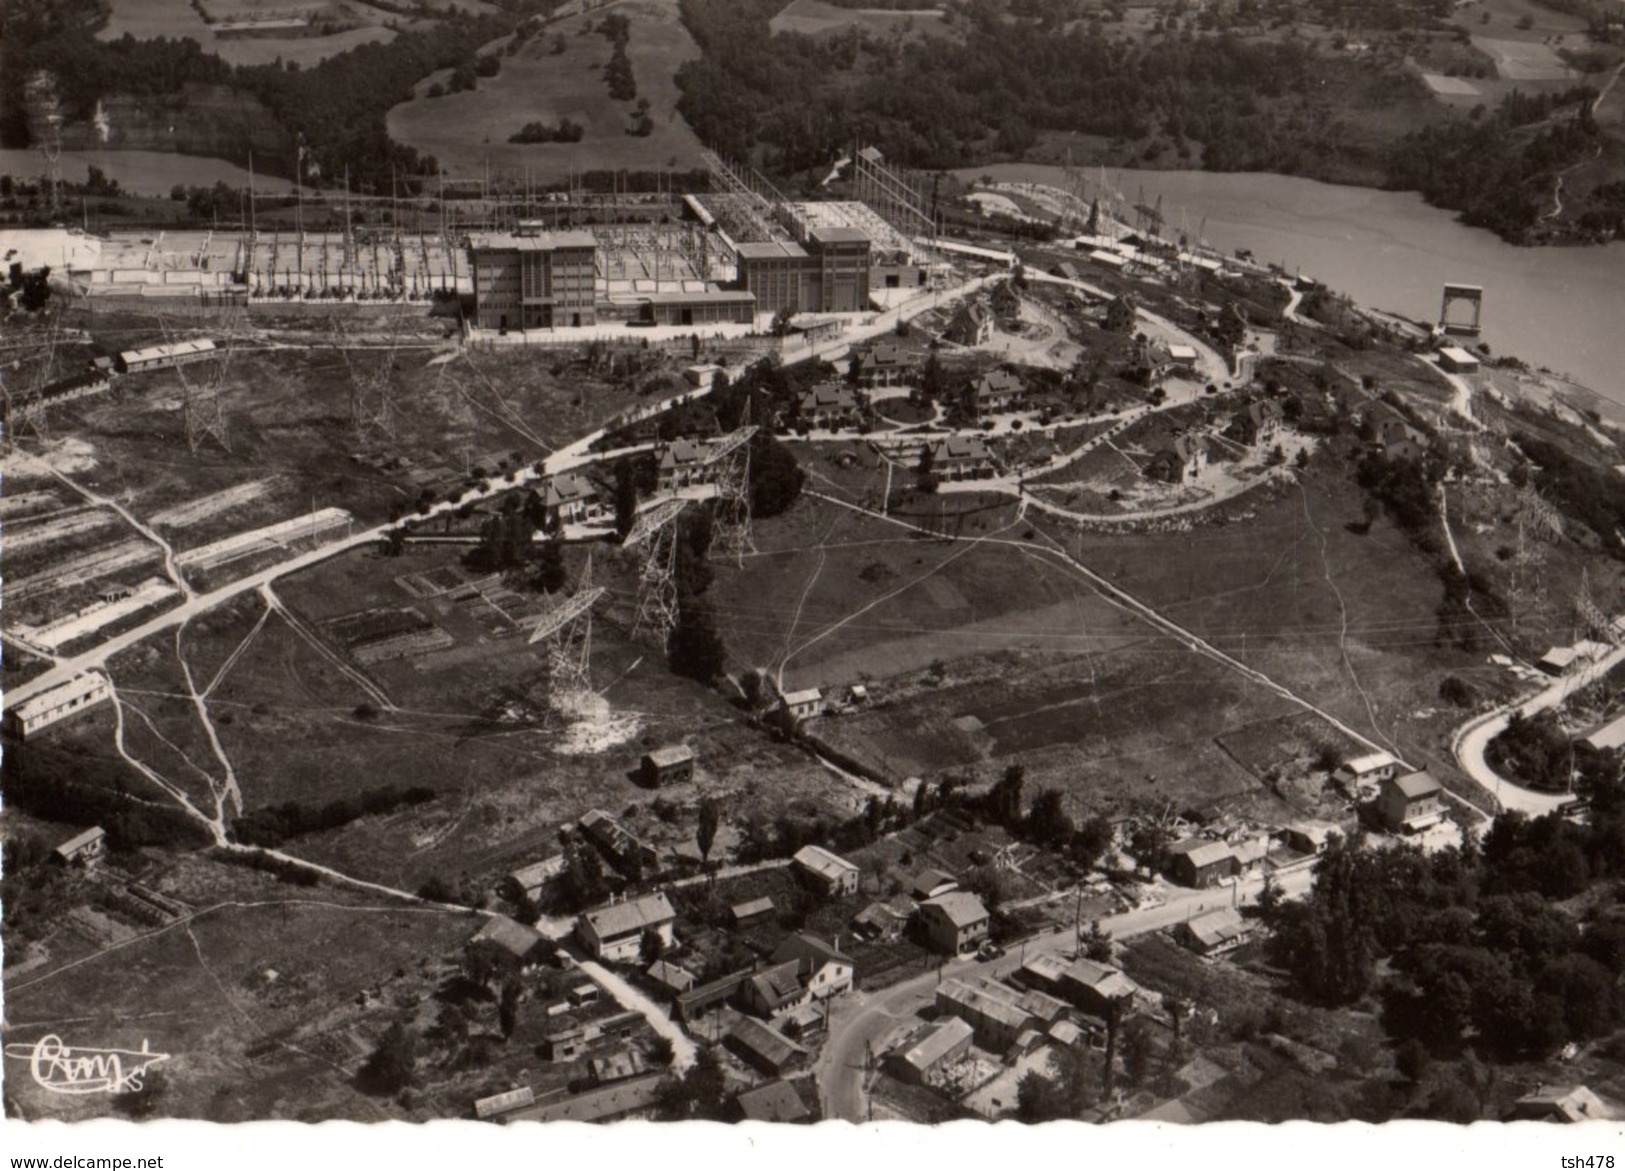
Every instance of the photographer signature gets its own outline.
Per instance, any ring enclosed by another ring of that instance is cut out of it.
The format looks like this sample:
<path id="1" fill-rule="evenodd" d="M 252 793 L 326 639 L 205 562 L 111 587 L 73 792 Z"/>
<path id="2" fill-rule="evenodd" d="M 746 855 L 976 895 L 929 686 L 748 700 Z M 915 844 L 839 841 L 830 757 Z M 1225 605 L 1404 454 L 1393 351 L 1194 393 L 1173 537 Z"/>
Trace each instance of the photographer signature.
<path id="1" fill-rule="evenodd" d="M 28 1060 L 32 1079 L 47 1091 L 64 1094 L 112 1094 L 140 1092 L 144 1087 L 148 1070 L 169 1059 L 170 1055 L 151 1051 L 145 1038 L 139 1051 L 109 1048 L 70 1047 L 56 1034 L 48 1034 L 31 1044 L 6 1045 L 5 1056 Z"/>

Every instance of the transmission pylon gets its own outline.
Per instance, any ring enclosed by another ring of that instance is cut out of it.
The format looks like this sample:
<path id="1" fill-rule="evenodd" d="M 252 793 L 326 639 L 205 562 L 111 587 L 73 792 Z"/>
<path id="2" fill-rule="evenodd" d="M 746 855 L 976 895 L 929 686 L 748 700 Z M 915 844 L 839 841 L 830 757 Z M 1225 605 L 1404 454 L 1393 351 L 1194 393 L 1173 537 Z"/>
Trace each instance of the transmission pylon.
<path id="1" fill-rule="evenodd" d="M 663 648 L 675 626 L 678 613 L 676 570 L 678 542 L 677 519 L 688 503 L 684 498 L 674 498 L 661 501 L 638 515 L 622 546 L 627 549 L 643 548 L 644 554 L 639 577 L 638 611 L 633 630 L 634 637 L 647 630 Z"/>
<path id="2" fill-rule="evenodd" d="M 541 615 L 530 633 L 528 643 L 546 642 L 551 695 L 591 691 L 590 666 L 592 626 L 592 607 L 606 592 L 604 588 L 593 586 L 591 582 L 592 567 L 590 554 L 576 589 L 564 602 Z"/>
<path id="3" fill-rule="evenodd" d="M 61 192 L 60 163 L 61 150 L 60 115 L 51 115 L 50 120 L 52 134 L 50 142 L 40 144 L 40 150 L 46 166 L 44 178 L 50 218 L 54 219 L 59 209 Z"/>
<path id="4" fill-rule="evenodd" d="M 1575 605 L 1578 619 L 1584 633 L 1589 637 L 1613 643 L 1616 639 L 1610 621 L 1595 601 L 1590 590 L 1587 571 L 1582 567 L 1582 576 L 1577 592 Z"/>
<path id="5" fill-rule="evenodd" d="M 742 566 L 745 553 L 756 551 L 750 532 L 750 441 L 757 430 L 756 426 L 747 425 L 715 442 L 709 461 L 714 466 L 714 510 L 715 534 L 712 546 L 731 554 L 738 565 Z"/>
<path id="6" fill-rule="evenodd" d="M 352 424 L 359 440 L 365 442 L 378 433 L 393 439 L 395 435 L 394 383 L 399 336 L 392 328 L 389 333 L 389 343 L 381 356 L 369 364 L 364 365 L 352 360 L 340 319 L 336 312 L 332 320 L 338 348 L 346 366 L 350 382 L 350 400 Z"/>
<path id="7" fill-rule="evenodd" d="M 211 373 L 204 379 L 196 383 L 186 374 L 184 361 L 175 361 L 174 368 L 182 384 L 184 429 L 190 452 L 196 456 L 207 440 L 212 439 L 228 454 L 231 450 L 227 423 L 222 400 L 222 385 L 229 368 L 236 341 L 234 329 L 225 336 Z M 160 316 L 160 324 L 168 344 L 175 345 L 176 339 L 165 319 Z"/>

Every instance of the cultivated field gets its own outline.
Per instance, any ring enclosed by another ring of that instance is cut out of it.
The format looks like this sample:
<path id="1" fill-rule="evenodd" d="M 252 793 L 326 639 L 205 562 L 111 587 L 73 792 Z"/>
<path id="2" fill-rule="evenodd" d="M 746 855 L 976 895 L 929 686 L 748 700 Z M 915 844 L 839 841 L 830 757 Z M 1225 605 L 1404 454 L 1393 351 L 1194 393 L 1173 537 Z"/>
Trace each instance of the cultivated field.
<path id="1" fill-rule="evenodd" d="M 628 54 L 640 98 L 648 98 L 654 130 L 645 137 L 630 135 L 635 103 L 611 99 L 603 73 L 611 54 L 610 41 L 592 30 L 601 18 L 597 13 L 553 23 L 512 56 L 503 55 L 500 75 L 479 81 L 477 90 L 426 98 L 430 85 L 446 83 L 450 73 L 433 75 L 418 85 L 418 97 L 391 110 L 386 121 L 391 137 L 437 158 L 447 175 L 467 177 L 482 173 L 487 164 L 511 175 L 527 170 L 534 180 L 548 182 L 588 169 L 685 169 L 696 164 L 701 145 L 676 111 L 678 95 L 673 76 L 681 63 L 698 56 L 699 49 L 677 17 L 676 0 L 633 0 L 614 9 L 631 20 Z M 579 143 L 510 144 L 508 138 L 530 122 L 556 123 L 563 117 L 585 126 L 585 135 Z M 564 51 L 553 52 L 560 37 Z M 504 48 L 503 41 L 484 51 Z"/>

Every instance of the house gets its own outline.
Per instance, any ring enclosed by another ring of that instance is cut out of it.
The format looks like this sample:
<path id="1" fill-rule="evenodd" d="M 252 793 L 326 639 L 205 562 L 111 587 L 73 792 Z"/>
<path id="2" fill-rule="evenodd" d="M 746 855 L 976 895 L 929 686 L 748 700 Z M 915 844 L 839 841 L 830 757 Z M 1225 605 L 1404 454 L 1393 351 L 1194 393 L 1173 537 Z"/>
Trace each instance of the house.
<path id="1" fill-rule="evenodd" d="M 1195 373 L 1198 354 L 1196 348 L 1187 344 L 1170 344 L 1167 348 L 1168 360 L 1174 370 L 1182 374 L 1190 375 Z"/>
<path id="2" fill-rule="evenodd" d="M 53 860 L 60 864 L 68 866 L 92 867 L 97 864 L 106 853 L 107 846 L 105 829 L 98 826 L 83 831 L 58 845 L 53 852 Z"/>
<path id="3" fill-rule="evenodd" d="M 1174 935 L 1187 947 L 1203 956 L 1217 956 L 1240 947 L 1252 938 L 1252 927 L 1235 908 L 1222 908 L 1198 916 L 1176 926 Z"/>
<path id="4" fill-rule="evenodd" d="M 1382 823 L 1394 832 L 1417 833 L 1443 820 L 1445 816 L 1442 785 L 1425 770 L 1390 778 L 1384 782 L 1378 794 L 1376 811 Z"/>
<path id="5" fill-rule="evenodd" d="M 668 997 L 674 997 L 690 991 L 695 985 L 695 976 L 678 964 L 662 959 L 651 964 L 645 973 L 646 978 Z"/>
<path id="6" fill-rule="evenodd" d="M 661 450 L 658 461 L 657 481 L 659 490 L 664 492 L 711 482 L 715 477 L 715 468 L 712 463 L 710 446 L 702 441 L 680 438 L 665 445 Z"/>
<path id="7" fill-rule="evenodd" d="M 924 902 L 958 889 L 959 885 L 956 878 L 944 871 L 935 869 L 926 869 L 914 878 L 911 888 L 912 897 L 917 901 Z"/>
<path id="8" fill-rule="evenodd" d="M 583 816 L 579 823 L 580 830 L 605 856 L 622 873 L 634 876 L 645 874 L 659 867 L 661 862 L 659 852 L 640 840 L 611 815 L 595 808 Z"/>
<path id="9" fill-rule="evenodd" d="M 860 875 L 859 867 L 819 846 L 807 845 L 794 855 L 792 861 L 804 880 L 819 890 L 826 898 L 857 893 Z"/>
<path id="10" fill-rule="evenodd" d="M 809 388 L 798 397 L 797 415 L 801 423 L 814 428 L 832 429 L 857 423 L 860 413 L 860 402 L 851 387 L 838 383 L 826 383 Z"/>
<path id="11" fill-rule="evenodd" d="M 1080 957 L 1065 969 L 1059 981 L 1060 993 L 1071 1003 L 1082 1011 L 1102 1019 L 1108 1019 L 1116 1006 L 1126 1006 L 1139 991 L 1138 985 L 1115 967 Z"/>
<path id="12" fill-rule="evenodd" d="M 695 759 L 694 751 L 685 745 L 671 745 L 654 750 L 643 757 L 641 763 L 641 778 L 646 787 L 657 788 L 669 784 L 683 783 L 692 779 Z"/>
<path id="13" fill-rule="evenodd" d="M 1335 824 L 1324 822 L 1302 821 L 1289 824 L 1281 832 L 1282 839 L 1288 847 L 1300 853 L 1311 855 L 1318 855 L 1325 852 L 1333 835 L 1341 833 Z"/>
<path id="14" fill-rule="evenodd" d="M 901 1081 L 911 1084 L 924 1085 L 932 1083 L 940 1071 L 960 1061 L 970 1049 L 975 1032 L 971 1024 L 957 1016 L 927 1026 L 913 1037 L 907 1048 L 900 1048 L 892 1053 L 887 1063 L 891 1073 Z"/>
<path id="15" fill-rule="evenodd" d="M 636 1011 L 623 1011 L 595 1020 L 567 1025 L 544 1034 L 541 1054 L 548 1060 L 555 1063 L 574 1060 L 602 1040 L 628 1041 L 644 1022 L 644 1018 Z"/>
<path id="16" fill-rule="evenodd" d="M 804 1067 L 807 1063 L 810 1055 L 808 1051 L 756 1018 L 747 1016 L 740 1019 L 727 1034 L 723 1045 L 763 1075 L 777 1078 Z"/>
<path id="17" fill-rule="evenodd" d="M 1027 958 L 1012 976 L 1013 981 L 1021 987 L 1056 994 L 1060 994 L 1062 978 L 1070 963 L 1060 955 L 1040 953 Z"/>
<path id="18" fill-rule="evenodd" d="M 654 1074 L 513 1112 L 505 1117 L 506 1121 L 558 1122 L 563 1121 L 592 1122 L 607 1121 L 637 1111 L 650 1109 L 658 1099 L 665 1078 L 665 1074 Z"/>
<path id="19" fill-rule="evenodd" d="M 1167 872 L 1174 881 L 1188 887 L 1197 888 L 1212 886 L 1236 874 L 1238 868 L 1233 850 L 1227 843 L 1201 838 L 1191 838 L 1174 844 L 1167 849 Z"/>
<path id="20" fill-rule="evenodd" d="M 772 916 L 775 910 L 775 905 L 771 897 L 763 896 L 730 907 L 730 917 L 734 927 L 744 927 L 761 922 Z"/>
<path id="21" fill-rule="evenodd" d="M 582 522 L 600 511 L 598 493 L 590 480 L 578 473 L 564 472 L 548 478 L 542 496 L 545 522 L 548 527 Z"/>
<path id="22" fill-rule="evenodd" d="M 534 1105 L 534 1093 L 530 1086 L 523 1086 L 515 1089 L 476 1100 L 473 1104 L 476 1118 L 480 1120 L 486 1120 Z"/>
<path id="23" fill-rule="evenodd" d="M 957 1017 L 971 1026 L 978 1046 L 993 1053 L 1002 1054 L 1012 1047 L 1028 1029 L 1047 1027 L 1047 1023 L 1040 1024 L 1040 1016 L 1023 1005 L 1023 997 L 1043 997 L 1046 1003 L 1054 1000 L 1039 993 L 1020 993 L 995 981 L 954 978 L 945 981 L 937 988 L 936 1003 L 938 1017 Z M 1066 1005 L 1059 1005 L 1059 1015 L 1064 1015 Z"/>
<path id="24" fill-rule="evenodd" d="M 1051 271 L 1054 275 L 1070 281 L 1076 281 L 1081 279 L 1081 271 L 1072 261 L 1066 260 L 1053 267 Z"/>
<path id="25" fill-rule="evenodd" d="M 989 935 L 990 915 L 980 899 L 970 892 L 955 890 L 921 904 L 919 913 L 920 923 L 930 946 L 941 954 L 958 955 L 976 951 Z"/>
<path id="26" fill-rule="evenodd" d="M 531 967 L 553 954 L 554 948 L 540 932 L 504 915 L 492 915 L 467 943 L 469 947 L 485 946 L 491 948 L 515 968 Z"/>
<path id="27" fill-rule="evenodd" d="M 980 412 L 992 412 L 1008 410 L 1017 405 L 1026 393 L 1025 386 L 1019 376 L 1012 372 L 1003 370 L 995 370 L 984 374 L 973 383 L 972 394 L 976 409 Z"/>
<path id="28" fill-rule="evenodd" d="M 888 942 L 900 938 L 907 921 L 907 916 L 882 902 L 875 902 L 866 907 L 852 918 L 851 924 L 855 933 L 869 942 Z"/>
<path id="29" fill-rule="evenodd" d="M 595 958 L 607 962 L 625 962 L 637 959 L 641 953 L 643 935 L 653 931 L 667 948 L 675 943 L 673 930 L 676 914 L 667 896 L 661 891 L 637 899 L 616 903 L 582 914 L 577 921 L 576 934 Z"/>
<path id="30" fill-rule="evenodd" d="M 1203 436 L 1195 434 L 1185 434 L 1176 437 L 1172 442 L 1155 453 L 1145 468 L 1145 474 L 1148 478 L 1169 484 L 1183 484 L 1195 481 L 1209 462 L 1209 453 L 1207 441 Z"/>
<path id="31" fill-rule="evenodd" d="M 1542 1085 L 1534 1092 L 1518 1099 L 1507 1117 L 1508 1121 L 1542 1121 L 1562 1123 L 1573 1123 L 1597 1120 L 1612 1120 L 1618 1117 L 1618 1113 L 1584 1085 L 1562 1086 Z"/>
<path id="32" fill-rule="evenodd" d="M 990 339 L 993 321 L 992 315 L 987 308 L 979 302 L 972 301 L 964 303 L 953 317 L 944 333 L 946 340 L 962 346 L 972 347 L 984 344 Z"/>
<path id="33" fill-rule="evenodd" d="M 1607 655 L 1613 649 L 1607 644 L 1582 639 L 1571 646 L 1553 647 L 1536 664 L 1545 674 L 1562 677 Z"/>
<path id="34" fill-rule="evenodd" d="M 1063 1049 L 1094 1048 L 1104 1048 L 1099 1028 L 1086 1028 L 1069 1019 L 1063 1019 L 1052 1024 L 1047 1034 L 1051 1043 Z"/>
<path id="35" fill-rule="evenodd" d="M 823 700 L 821 690 L 814 688 L 784 693 L 780 698 L 780 711 L 784 718 L 794 723 L 817 716 L 821 713 Z"/>
<path id="36" fill-rule="evenodd" d="M 1226 430 L 1226 436 L 1248 446 L 1259 446 L 1272 441 L 1279 432 L 1283 416 L 1280 405 L 1273 400 L 1265 399 L 1250 403 L 1245 410 L 1237 413 Z"/>
<path id="37" fill-rule="evenodd" d="M 561 875 L 566 867 L 566 858 L 562 853 L 532 864 L 519 868 L 505 876 L 499 887 L 499 895 L 516 904 L 526 901 L 533 903 L 540 901 L 547 883 Z"/>
<path id="38" fill-rule="evenodd" d="M 1429 442 L 1427 435 L 1402 419 L 1386 418 L 1377 426 L 1377 436 L 1385 458 L 1389 460 L 1398 459 L 1412 461 L 1421 459 L 1428 450 Z"/>
<path id="39" fill-rule="evenodd" d="M 952 435 L 929 442 L 932 473 L 940 480 L 960 480 L 992 474 L 994 467 L 992 458 L 983 439 L 979 436 Z"/>
<path id="40" fill-rule="evenodd" d="M 1339 765 L 1332 775 L 1334 781 L 1351 798 L 1364 799 L 1374 795 L 1381 783 L 1397 774 L 1398 764 L 1394 757 L 1385 752 L 1377 752 L 1352 758 Z"/>
<path id="41" fill-rule="evenodd" d="M 802 932 L 787 937 L 771 955 L 773 964 L 792 962 L 797 965 L 797 977 L 809 1000 L 824 1000 L 850 992 L 856 981 L 856 965 L 853 958 L 840 950 L 838 942 L 827 943 L 816 936 Z"/>
<path id="42" fill-rule="evenodd" d="M 883 342 L 856 359 L 858 367 L 858 381 L 865 386 L 889 386 L 909 382 L 916 367 L 916 358 L 914 354 L 894 344 Z"/>
<path id="43" fill-rule="evenodd" d="M 1581 742 L 1598 751 L 1616 749 L 1625 746 L 1625 714 L 1594 728 Z"/>
<path id="44" fill-rule="evenodd" d="M 779 1123 L 792 1123 L 810 1121 L 812 1116 L 792 1084 L 781 1080 L 774 1080 L 740 1094 L 737 1100 L 744 1121 Z"/>
<path id="45" fill-rule="evenodd" d="M 1242 875 L 1254 874 L 1266 863 L 1271 843 L 1267 834 L 1253 834 L 1230 842 L 1230 849 L 1235 860 L 1236 872 Z"/>
<path id="46" fill-rule="evenodd" d="M 636 1048 L 626 1047 L 592 1058 L 589 1062 L 589 1074 L 593 1082 L 600 1086 L 625 1081 L 648 1072 L 648 1063 L 642 1052 Z"/>
<path id="47" fill-rule="evenodd" d="M 1438 361 L 1441 368 L 1450 373 L 1463 374 L 1477 372 L 1480 366 L 1479 360 L 1469 351 L 1459 346 L 1443 347 L 1438 353 Z"/>
<path id="48" fill-rule="evenodd" d="M 7 708 L 4 714 L 4 729 L 15 738 L 21 740 L 59 721 L 80 713 L 109 698 L 111 691 L 106 675 L 92 671 L 74 677 Z"/>
<path id="49" fill-rule="evenodd" d="M 754 975 L 746 982 L 741 991 L 743 1006 L 746 1010 L 767 1019 L 772 1019 L 804 1002 L 804 989 L 798 977 L 799 964 L 795 959 L 778 962 Z"/>

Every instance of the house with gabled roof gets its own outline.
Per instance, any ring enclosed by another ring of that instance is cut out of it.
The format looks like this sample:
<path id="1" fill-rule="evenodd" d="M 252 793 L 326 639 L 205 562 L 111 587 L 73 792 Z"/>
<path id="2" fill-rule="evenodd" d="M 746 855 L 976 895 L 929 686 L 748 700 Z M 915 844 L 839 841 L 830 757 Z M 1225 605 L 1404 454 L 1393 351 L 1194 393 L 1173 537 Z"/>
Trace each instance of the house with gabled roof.
<path id="1" fill-rule="evenodd" d="M 954 315 L 944 333 L 945 339 L 963 346 L 972 347 L 986 343 L 990 337 L 993 323 L 993 315 L 986 306 L 977 301 L 966 301 Z"/>
<path id="2" fill-rule="evenodd" d="M 577 923 L 577 935 L 595 958 L 608 962 L 625 962 L 639 958 L 645 932 L 655 932 L 667 948 L 675 943 L 673 927 L 677 915 L 664 892 L 656 892 L 637 899 L 614 903 L 579 915 Z"/>
<path id="3" fill-rule="evenodd" d="M 777 1078 L 801 1068 L 807 1064 L 810 1054 L 806 1049 L 754 1017 L 747 1016 L 739 1019 L 725 1038 L 724 1044 L 730 1051 L 764 1075 Z"/>
<path id="4" fill-rule="evenodd" d="M 1283 417 L 1280 405 L 1272 399 L 1261 399 L 1248 404 L 1245 409 L 1237 412 L 1226 431 L 1228 437 L 1248 446 L 1258 446 L 1272 441 L 1279 432 Z"/>
<path id="5" fill-rule="evenodd" d="M 828 898 L 857 893 L 861 871 L 856 865 L 817 845 L 806 845 L 793 856 L 792 861 L 801 877 Z"/>
<path id="6" fill-rule="evenodd" d="M 922 903 L 919 912 L 921 927 L 932 949 L 942 954 L 957 955 L 973 952 L 988 938 L 991 916 L 982 901 L 972 892 L 955 890 Z"/>
<path id="7" fill-rule="evenodd" d="M 972 396 L 977 412 L 994 412 L 1008 410 L 1017 405 L 1025 396 L 1026 388 L 1021 378 L 1010 370 L 993 370 L 982 375 L 972 384 Z"/>
<path id="8" fill-rule="evenodd" d="M 1209 463 L 1209 447 L 1206 439 L 1199 434 L 1187 433 L 1175 437 L 1172 442 L 1155 452 L 1144 470 L 1148 478 L 1169 484 L 1187 484 L 1195 481 Z"/>
<path id="9" fill-rule="evenodd" d="M 774 951 L 771 958 L 774 964 L 793 962 L 797 965 L 797 977 L 809 1000 L 823 1000 L 842 995 L 852 990 L 856 979 L 856 961 L 840 949 L 838 941 L 827 942 L 812 934 L 800 932 L 786 937 Z"/>
<path id="10" fill-rule="evenodd" d="M 1228 843 L 1202 838 L 1190 838 L 1169 846 L 1165 852 L 1167 873 L 1174 881 L 1188 887 L 1198 888 L 1211 886 L 1235 875 L 1238 868 L 1234 852 Z"/>
<path id="11" fill-rule="evenodd" d="M 1442 785 L 1426 769 L 1386 779 L 1377 796 L 1376 811 L 1383 824 L 1392 831 L 1406 834 L 1417 833 L 1444 820 L 1446 813 L 1444 806 Z"/>
<path id="12" fill-rule="evenodd" d="M 840 383 L 824 383 L 812 387 L 801 393 L 797 401 L 797 417 L 802 424 L 815 428 L 830 429 L 857 423 L 861 412 L 861 405 L 857 395 L 850 386 Z"/>
<path id="13" fill-rule="evenodd" d="M 960 480 L 992 473 L 995 469 L 992 457 L 984 440 L 977 435 L 950 435 L 930 442 L 931 460 L 931 471 L 940 480 Z"/>
<path id="14" fill-rule="evenodd" d="M 810 1121 L 813 1117 L 793 1085 L 783 1080 L 775 1080 L 739 1094 L 737 1102 L 744 1121 L 778 1123 L 796 1123 Z"/>
<path id="15" fill-rule="evenodd" d="M 558 524 L 580 523 L 604 512 L 596 488 L 586 476 L 573 472 L 561 472 L 548 478 L 543 491 L 543 505 L 546 524 L 550 526 Z"/>
<path id="16" fill-rule="evenodd" d="M 857 377 L 860 384 L 871 387 L 895 385 L 910 382 L 917 367 L 917 355 L 893 343 L 883 342 L 853 360 L 857 363 Z"/>

